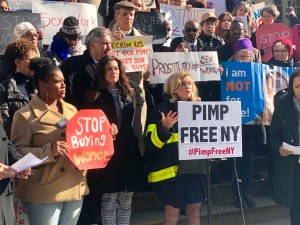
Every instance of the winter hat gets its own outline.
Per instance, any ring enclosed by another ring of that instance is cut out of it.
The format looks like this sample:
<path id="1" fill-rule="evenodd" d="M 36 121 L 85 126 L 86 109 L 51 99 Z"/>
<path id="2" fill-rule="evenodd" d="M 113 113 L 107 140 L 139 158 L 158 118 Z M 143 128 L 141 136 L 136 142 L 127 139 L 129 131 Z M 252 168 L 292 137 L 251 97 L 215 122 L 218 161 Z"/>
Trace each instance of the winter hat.
<path id="1" fill-rule="evenodd" d="M 135 10 L 136 10 L 136 6 L 132 3 L 127 1 L 121 1 L 114 4 L 114 12 L 119 9 L 124 8 Z"/>
<path id="2" fill-rule="evenodd" d="M 271 49 L 274 49 L 274 47 L 277 43 L 281 43 L 283 45 L 287 48 L 289 52 L 289 56 L 292 56 L 293 54 L 293 45 L 291 41 L 289 39 L 285 38 L 278 38 L 280 39 L 276 39 L 273 44 L 273 48 Z"/>
<path id="3" fill-rule="evenodd" d="M 236 53 L 240 50 L 246 49 L 252 52 L 253 52 L 253 48 L 252 43 L 250 40 L 251 39 L 246 38 L 242 38 L 240 39 L 236 42 L 236 43 L 234 47 L 234 52 Z"/>
<path id="4" fill-rule="evenodd" d="M 72 16 L 65 18 L 63 22 L 63 25 L 61 30 L 65 37 L 72 39 L 76 39 L 80 36 L 81 32 L 79 27 L 79 23 L 77 19 L 73 16 Z"/>
<path id="5" fill-rule="evenodd" d="M 16 37 L 16 40 L 18 40 L 25 34 L 30 30 L 34 30 L 36 31 L 35 27 L 30 23 L 28 22 L 22 22 L 18 24 L 17 24 L 15 28 L 14 29 L 14 33 Z"/>

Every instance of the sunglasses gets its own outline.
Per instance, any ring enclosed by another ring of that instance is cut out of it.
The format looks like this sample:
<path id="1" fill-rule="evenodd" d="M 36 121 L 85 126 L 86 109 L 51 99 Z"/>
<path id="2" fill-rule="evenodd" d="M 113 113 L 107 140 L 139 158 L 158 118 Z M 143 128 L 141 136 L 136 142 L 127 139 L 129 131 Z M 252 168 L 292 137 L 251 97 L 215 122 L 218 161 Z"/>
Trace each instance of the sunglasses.
<path id="1" fill-rule="evenodd" d="M 192 32 L 195 33 L 199 31 L 199 29 L 195 28 L 187 28 L 184 30 L 188 33 Z"/>

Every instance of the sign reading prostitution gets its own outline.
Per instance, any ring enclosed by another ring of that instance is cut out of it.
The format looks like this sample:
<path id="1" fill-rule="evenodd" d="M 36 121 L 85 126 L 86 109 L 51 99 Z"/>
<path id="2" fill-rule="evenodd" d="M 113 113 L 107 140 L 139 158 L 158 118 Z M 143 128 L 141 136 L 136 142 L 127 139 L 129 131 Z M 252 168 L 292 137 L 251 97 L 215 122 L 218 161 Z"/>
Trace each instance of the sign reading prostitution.
<path id="1" fill-rule="evenodd" d="M 79 170 L 87 169 L 104 168 L 107 164 L 114 153 L 113 138 L 110 132 L 110 124 L 106 116 L 102 110 L 80 110 L 67 124 L 66 132 L 67 142 L 71 149 L 68 157 L 74 164 Z"/>

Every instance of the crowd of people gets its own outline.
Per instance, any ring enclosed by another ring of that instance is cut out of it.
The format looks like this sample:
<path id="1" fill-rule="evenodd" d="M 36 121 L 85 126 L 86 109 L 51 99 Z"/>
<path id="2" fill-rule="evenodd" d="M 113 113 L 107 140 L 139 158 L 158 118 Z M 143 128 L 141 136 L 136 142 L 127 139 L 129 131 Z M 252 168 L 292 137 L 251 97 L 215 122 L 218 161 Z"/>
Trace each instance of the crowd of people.
<path id="1" fill-rule="evenodd" d="M 204 178 L 207 171 L 205 160 L 178 161 L 178 101 L 221 101 L 221 83 L 217 81 L 193 81 L 192 75 L 183 71 L 174 72 L 163 84 L 149 84 L 149 71 L 127 72 L 123 63 L 117 57 L 113 56 L 112 39 L 122 39 L 127 36 L 146 36 L 132 25 L 136 11 L 159 11 L 159 4 L 168 4 L 176 6 L 183 6 L 188 10 L 192 8 L 207 8 L 206 0 L 157 0 L 155 9 L 148 8 L 143 0 L 114 1 L 102 0 L 98 12 L 103 16 L 105 27 L 94 27 L 87 35 L 83 44 L 81 40 L 82 35 L 78 20 L 72 16 L 65 18 L 60 29 L 53 36 L 52 43 L 46 48 L 40 48 L 39 41 L 43 39 L 44 33 L 38 30 L 28 21 L 22 22 L 14 28 L 15 40 L 6 47 L 3 56 L 5 62 L 7 73 L 0 83 L 1 136 L 0 179 L 0 224 L 13 225 L 15 221 L 11 191 L 10 180 L 19 179 L 15 194 L 24 204 L 30 225 L 91 225 L 95 224 L 112 225 L 129 225 L 132 208 L 132 198 L 135 191 L 152 189 L 164 205 L 164 225 L 176 225 L 179 219 L 180 209 L 185 209 L 189 225 L 200 225 L 200 214 L 201 206 L 207 199 Z M 263 125 L 246 124 L 242 126 L 242 158 L 229 160 L 232 166 L 232 183 L 234 204 L 240 208 L 255 208 L 256 204 L 251 194 L 251 186 L 254 167 L 254 155 L 257 148 L 268 141 L 272 155 L 272 179 L 274 199 L 290 208 L 291 225 L 296 225 L 300 219 L 300 197 L 297 190 L 300 186 L 297 176 L 300 171 L 300 158 L 282 146 L 284 142 L 298 147 L 300 142 L 300 69 L 293 72 L 284 90 L 278 89 L 276 105 L 270 128 Z M 256 32 L 251 28 L 253 14 L 250 1 L 240 1 L 229 5 L 227 11 L 217 16 L 211 12 L 204 13 L 202 17 L 197 20 L 186 21 L 182 37 L 176 37 L 166 45 L 152 47 L 158 51 L 171 52 L 187 52 L 216 51 L 220 63 L 219 72 L 223 72 L 222 61 L 230 61 L 262 63 L 263 49 L 257 49 Z M 78 170 L 67 156 L 71 150 L 66 140 L 66 123 L 81 109 L 101 109 L 110 121 L 110 131 L 114 141 L 114 153 L 105 169 Z M 292 67 L 297 66 L 297 62 L 293 59 L 294 47 L 289 39 L 282 37 L 275 40 L 271 49 L 272 57 L 266 64 L 271 66 Z M 19 173 L 9 166 L 29 152 L 40 158 L 49 157 L 46 161 L 37 167 Z M 262 23 L 259 28 L 273 24 L 280 14 L 275 4 L 265 5 L 261 12 Z M 292 27 L 298 23 L 294 8 L 289 8 L 286 12 Z M 171 31 L 170 22 L 164 21 L 166 38 L 170 38 Z M 0 0 L 1 11 L 9 11 L 8 1 Z M 234 17 L 247 16 L 247 24 Z"/>

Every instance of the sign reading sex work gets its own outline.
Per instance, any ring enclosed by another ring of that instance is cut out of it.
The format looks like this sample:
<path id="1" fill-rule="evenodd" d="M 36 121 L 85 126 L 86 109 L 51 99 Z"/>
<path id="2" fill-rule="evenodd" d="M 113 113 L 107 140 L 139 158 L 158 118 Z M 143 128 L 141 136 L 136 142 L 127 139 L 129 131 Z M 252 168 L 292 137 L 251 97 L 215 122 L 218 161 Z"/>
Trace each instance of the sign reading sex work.
<path id="1" fill-rule="evenodd" d="M 41 27 L 44 32 L 43 44 L 47 44 L 47 45 L 51 44 L 53 37 L 60 29 L 63 25 L 64 19 L 70 16 L 74 16 L 79 22 L 79 26 L 81 31 L 82 39 L 82 43 L 84 43 L 85 38 L 89 31 L 96 27 L 98 27 L 96 6 L 92 4 L 81 3 L 65 2 L 41 1 L 32 1 L 32 11 L 36 13 L 41 13 L 41 21 L 42 25 Z"/>
<path id="2" fill-rule="evenodd" d="M 153 52 L 152 45 L 152 36 L 127 36 L 122 39 L 118 40 L 114 40 L 112 44 L 113 52 L 114 56 L 115 56 L 122 61 L 122 62 L 125 67 L 126 72 L 144 71 L 144 70 L 148 69 L 148 54 L 152 53 Z"/>
<path id="3" fill-rule="evenodd" d="M 242 141 L 241 118 L 241 103 L 237 101 L 235 102 L 196 102 L 180 101 L 178 104 L 178 130 L 179 156 L 179 160 L 203 159 L 237 157 L 242 157 Z"/>
<path id="4" fill-rule="evenodd" d="M 202 15 L 206 13 L 206 12 L 210 12 L 215 13 L 215 9 L 207 9 L 197 8 L 185 9 L 185 7 L 179 6 L 175 6 L 163 4 L 160 4 L 160 11 L 161 13 L 165 13 L 166 20 L 170 22 L 172 24 L 172 28 L 173 30 L 171 38 L 180 37 L 184 36 L 182 32 L 184 30 L 184 26 L 186 22 L 192 20 L 201 21 Z"/>
<path id="5" fill-rule="evenodd" d="M 265 25 L 261 26 L 257 31 L 256 37 L 257 47 L 259 50 L 263 50 L 264 54 L 262 56 L 262 60 L 265 64 L 266 63 L 272 58 L 272 48 L 273 44 L 277 39 L 282 38 L 286 38 L 290 40 L 293 44 L 293 38 L 291 29 L 284 24 L 282 23 L 275 23 L 277 24 Z"/>
<path id="6" fill-rule="evenodd" d="M 110 124 L 106 116 L 102 110 L 81 110 L 67 123 L 66 134 L 66 139 L 68 144 L 71 148 L 71 152 L 68 156 L 69 158 L 79 170 L 87 169 L 104 168 L 107 164 L 114 153 L 113 139 L 110 130 Z"/>
<path id="7" fill-rule="evenodd" d="M 199 81 L 220 80 L 219 65 L 217 53 L 216 51 L 210 51 L 204 52 L 205 51 L 201 52 L 163 52 L 157 52 L 149 54 L 149 63 L 150 79 L 150 83 L 164 83 L 167 78 L 175 72 L 180 71 L 184 71 L 192 75 L 194 81 Z"/>

